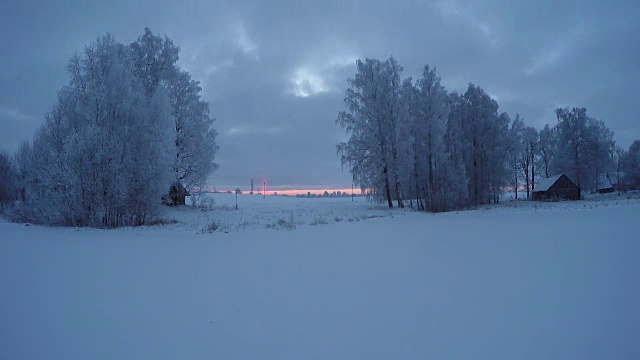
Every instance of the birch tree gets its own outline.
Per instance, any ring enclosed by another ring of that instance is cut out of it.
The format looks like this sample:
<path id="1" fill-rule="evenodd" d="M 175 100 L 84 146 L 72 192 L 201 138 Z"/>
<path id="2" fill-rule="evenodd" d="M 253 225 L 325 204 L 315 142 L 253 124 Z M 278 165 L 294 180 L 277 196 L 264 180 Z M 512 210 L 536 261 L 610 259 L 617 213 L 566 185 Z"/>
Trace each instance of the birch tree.
<path id="1" fill-rule="evenodd" d="M 555 110 L 558 121 L 556 125 L 556 129 L 558 136 L 558 155 L 554 159 L 554 163 L 557 173 L 565 172 L 568 173 L 578 186 L 582 188 L 586 170 L 585 161 L 585 150 L 587 143 L 587 117 L 585 108 L 575 108 L 571 109 L 565 108 L 559 108 Z"/>
<path id="2" fill-rule="evenodd" d="M 553 159 L 553 167 L 557 173 L 564 172 L 569 173 L 576 183 L 582 189 L 592 186 L 597 187 L 598 177 L 603 174 L 606 168 L 611 167 L 609 160 L 615 146 L 613 139 L 613 133 L 605 126 L 604 122 L 588 116 L 586 108 L 560 108 L 555 111 L 558 121 L 555 127 L 557 138 L 557 145 L 556 154 Z"/>
<path id="3" fill-rule="evenodd" d="M 633 189 L 640 189 L 640 139 L 634 141 L 629 147 L 629 149 L 626 153 L 622 162 L 622 167 L 625 174 L 623 178 L 626 185 Z"/>
<path id="4" fill-rule="evenodd" d="M 462 152 L 466 166 L 466 171 L 469 181 L 469 194 L 474 205 L 490 202 L 491 197 L 491 183 L 490 162 L 493 161 L 492 156 L 499 145 L 499 137 L 495 137 L 496 131 L 506 131 L 506 129 L 497 130 L 498 106 L 497 102 L 485 93 L 483 89 L 470 83 L 468 89 L 462 97 L 459 111 L 455 112 L 453 121 L 457 121 L 460 130 L 465 141 Z"/>
<path id="5" fill-rule="evenodd" d="M 393 192 L 401 207 L 400 181 L 397 151 L 400 109 L 398 105 L 398 99 L 400 88 L 399 73 L 401 69 L 396 63 L 393 58 L 384 62 L 375 59 L 357 60 L 357 72 L 355 77 L 348 80 L 350 87 L 346 92 L 344 103 L 347 110 L 340 112 L 336 121 L 350 136 L 349 141 L 337 144 L 337 151 L 343 166 L 348 166 L 352 174 L 354 183 L 364 189 L 371 188 L 382 194 L 389 207 L 393 207 Z"/>
<path id="6" fill-rule="evenodd" d="M 616 146 L 613 155 L 612 161 L 614 165 L 614 169 L 616 176 L 616 184 L 618 195 L 619 196 L 621 195 L 621 191 L 623 186 L 622 175 L 623 170 L 624 166 L 624 160 L 627 154 L 624 149 L 619 146 Z"/>
<path id="7" fill-rule="evenodd" d="M 149 95 L 136 75 L 129 48 L 115 41 L 111 34 L 99 38 L 82 52 L 73 56 L 67 65 L 71 80 L 60 92 L 57 101 L 45 118 L 45 123 L 36 133 L 32 144 L 25 144 L 19 152 L 23 192 L 21 207 L 19 213 L 23 220 L 54 225 L 113 227 L 127 225 L 141 225 L 160 215 L 160 200 L 171 180 L 171 154 L 166 150 L 171 148 L 171 118 L 167 93 L 161 90 Z"/>
<path id="8" fill-rule="evenodd" d="M 17 174 L 15 165 L 9 153 L 0 150 L 0 212 L 6 207 L 9 207 L 17 198 Z"/>
<path id="9" fill-rule="evenodd" d="M 535 146 L 538 140 L 538 133 L 535 128 L 528 126 L 523 129 L 520 153 L 518 158 L 520 174 L 521 177 L 524 181 L 527 195 L 527 199 L 530 198 L 530 190 L 534 187 L 535 173 Z"/>
<path id="10" fill-rule="evenodd" d="M 551 164 L 554 154 L 554 150 L 556 147 L 555 136 L 552 128 L 547 124 L 546 124 L 544 128 L 540 130 L 539 135 L 538 149 L 539 157 L 539 162 L 541 171 L 544 171 L 544 177 L 548 178 L 553 175 L 550 174 Z"/>
<path id="11" fill-rule="evenodd" d="M 444 211 L 456 206 L 461 201 L 458 197 L 459 192 L 453 189 L 458 179 L 451 179 L 455 174 L 456 165 L 451 162 L 446 150 L 444 140 L 450 109 L 448 101 L 448 94 L 434 68 L 424 65 L 422 76 L 416 83 L 417 91 L 417 110 L 415 123 L 412 127 L 417 144 L 415 148 L 417 152 L 414 156 L 424 161 L 413 161 L 417 164 L 423 164 L 415 172 L 421 174 L 422 191 L 427 209 L 434 211 Z"/>
<path id="12" fill-rule="evenodd" d="M 179 48 L 166 36 L 162 37 L 153 34 L 149 28 L 145 28 L 145 33 L 130 45 L 133 54 L 135 67 L 137 75 L 141 80 L 149 95 L 161 88 L 169 94 L 170 109 L 173 118 L 174 144 L 174 181 L 181 182 L 186 189 L 190 190 L 205 183 L 208 176 L 218 169 L 218 165 L 215 161 L 215 157 L 219 148 L 216 141 L 217 133 L 213 126 L 215 120 L 209 116 L 210 110 L 208 102 L 204 101 L 201 96 L 202 90 L 198 81 L 193 80 L 188 72 L 181 70 L 177 64 L 179 57 Z"/>

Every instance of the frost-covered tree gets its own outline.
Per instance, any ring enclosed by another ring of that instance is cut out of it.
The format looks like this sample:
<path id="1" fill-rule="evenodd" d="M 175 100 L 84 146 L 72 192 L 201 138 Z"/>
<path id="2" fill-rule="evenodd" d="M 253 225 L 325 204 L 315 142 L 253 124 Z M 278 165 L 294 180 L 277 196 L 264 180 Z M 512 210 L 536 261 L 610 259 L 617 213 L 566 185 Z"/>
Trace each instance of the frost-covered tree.
<path id="1" fill-rule="evenodd" d="M 469 177 L 467 173 L 465 159 L 465 153 L 467 149 L 467 144 L 460 120 L 465 114 L 467 110 L 466 104 L 463 95 L 454 92 L 449 94 L 448 103 L 450 110 L 446 123 L 446 128 L 444 136 L 444 147 L 448 162 L 446 178 L 451 189 L 450 196 L 451 196 L 450 209 L 466 206 L 470 204 L 469 193 Z"/>
<path id="2" fill-rule="evenodd" d="M 389 135 L 391 147 L 391 162 L 395 183 L 395 198 L 399 208 L 404 208 L 402 192 L 402 177 L 400 173 L 400 166 L 399 149 L 401 141 L 400 137 L 404 123 L 402 115 L 402 110 L 400 94 L 401 90 L 401 74 L 403 69 L 397 62 L 395 58 L 391 57 L 383 63 L 383 70 L 382 85 L 384 97 L 382 107 L 383 111 L 386 112 L 384 120 L 390 124 L 391 132 Z"/>
<path id="3" fill-rule="evenodd" d="M 623 170 L 625 174 L 623 177 L 625 183 L 629 188 L 634 189 L 640 189 L 640 139 L 635 141 L 630 145 L 629 149 L 625 155 L 622 164 Z"/>
<path id="4" fill-rule="evenodd" d="M 17 174 L 14 162 L 8 152 L 0 151 L 0 212 L 6 207 L 9 207 L 17 198 Z"/>
<path id="5" fill-rule="evenodd" d="M 539 135 L 538 149 L 539 159 L 539 169 L 544 172 L 544 177 L 548 178 L 553 175 L 551 173 L 550 175 L 551 163 L 554 155 L 554 151 L 557 145 L 555 139 L 555 135 L 553 130 L 547 123 L 544 128 L 540 130 Z"/>
<path id="6" fill-rule="evenodd" d="M 576 183 L 580 188 L 584 185 L 582 181 L 586 175 L 586 163 L 587 129 L 587 116 L 585 108 L 564 109 L 560 108 L 555 110 L 558 121 L 556 128 L 558 139 L 558 143 L 557 154 L 554 158 L 554 168 L 556 173 L 566 172 Z"/>
<path id="7" fill-rule="evenodd" d="M 450 110 L 449 96 L 434 68 L 427 65 L 423 68 L 422 76 L 416 83 L 416 100 L 415 114 L 411 129 L 412 136 L 414 140 L 414 171 L 417 187 L 424 200 L 423 208 L 432 211 L 446 211 L 462 206 L 466 200 L 466 179 L 464 175 L 459 173 L 461 164 L 454 161 L 446 146 L 445 138 Z"/>
<path id="8" fill-rule="evenodd" d="M 192 79 L 189 73 L 180 70 L 174 82 L 170 83 L 169 91 L 175 127 L 175 155 L 174 178 L 184 184 L 185 188 L 190 189 L 194 186 L 205 183 L 208 176 L 218 168 L 218 164 L 214 160 L 219 147 L 216 142 L 217 132 L 213 127 L 214 119 L 209 117 L 209 104 L 200 98 L 201 88 L 198 82 Z"/>
<path id="9" fill-rule="evenodd" d="M 526 126 L 523 130 L 522 137 L 521 151 L 519 157 L 519 166 L 520 176 L 524 181 L 528 199 L 530 196 L 530 190 L 533 188 L 535 179 L 535 165 L 536 145 L 538 141 L 538 131 L 534 128 L 530 126 Z"/>
<path id="10" fill-rule="evenodd" d="M 188 72 L 182 70 L 176 65 L 179 58 L 179 48 L 166 36 L 162 37 L 153 34 L 149 28 L 145 28 L 145 33 L 129 46 L 133 53 L 136 73 L 143 83 L 147 93 L 151 93 L 162 87 L 168 94 L 173 121 L 174 139 L 174 181 L 180 182 L 188 191 L 205 183 L 208 176 L 219 167 L 215 160 L 218 147 L 216 140 L 217 132 L 213 127 L 214 119 L 209 116 L 210 111 L 208 102 L 204 101 L 201 96 L 202 90 L 198 81 L 193 80 Z"/>
<path id="11" fill-rule="evenodd" d="M 344 102 L 346 110 L 339 113 L 336 123 L 345 128 L 349 137 L 348 141 L 338 144 L 337 149 L 343 166 L 348 165 L 354 181 L 365 193 L 386 200 L 390 208 L 395 198 L 402 207 L 402 199 L 407 198 L 412 208 L 415 200 L 417 210 L 444 211 L 459 207 L 499 201 L 503 187 L 508 184 L 516 190 L 523 183 L 529 197 L 539 171 L 548 177 L 564 171 L 579 182 L 593 183 L 600 173 L 613 166 L 613 133 L 600 121 L 586 116 L 586 109 L 557 109 L 558 123 L 553 127 L 547 126 L 539 132 L 534 128 L 526 125 L 519 115 L 512 121 L 507 113 L 498 114 L 498 103 L 478 86 L 471 83 L 464 94 L 447 93 L 434 69 L 425 65 L 421 78 L 414 83 L 410 77 L 400 82 L 401 68 L 393 58 L 383 61 L 372 59 L 357 62 L 358 70 L 354 78 L 350 79 Z M 623 163 L 633 164 L 633 156 L 628 155 Z"/>
<path id="12" fill-rule="evenodd" d="M 412 209 L 414 200 L 416 200 L 416 206 L 418 210 L 423 210 L 424 202 L 419 194 L 420 188 L 416 175 L 417 166 L 416 159 L 416 140 L 413 134 L 413 128 L 415 120 L 416 108 L 417 101 L 416 94 L 416 89 L 411 78 L 408 78 L 403 80 L 400 92 L 400 106 L 399 111 L 401 120 L 399 130 L 399 153 L 403 155 L 399 159 L 399 170 L 401 178 L 403 197 L 409 200 Z"/>
<path id="13" fill-rule="evenodd" d="M 468 142 L 462 129 L 462 124 L 460 119 L 464 118 L 467 110 L 466 102 L 462 94 L 455 92 L 449 94 L 448 102 L 450 110 L 447 122 L 446 130 L 444 138 L 445 148 L 450 164 L 458 169 L 465 183 L 463 199 L 466 199 L 459 205 L 469 205 L 468 195 L 469 177 L 466 172 L 465 153 L 468 147 Z"/>
<path id="14" fill-rule="evenodd" d="M 171 147 L 172 141 L 170 105 L 166 91 L 159 89 L 153 92 L 145 91 L 144 85 L 136 75 L 131 49 L 115 41 L 111 34 L 99 38 L 82 52 L 73 56 L 67 67 L 71 78 L 70 83 L 60 91 L 57 102 L 46 116 L 44 125 L 36 132 L 32 144 L 24 143 L 17 155 L 22 191 L 22 203 L 18 212 L 24 220 L 47 224 L 58 225 L 111 227 L 143 224 L 159 215 L 160 199 L 171 181 L 172 165 Z"/>
<path id="15" fill-rule="evenodd" d="M 520 155 L 522 154 L 524 146 L 524 135 L 525 123 L 517 113 L 515 118 L 511 123 L 508 139 L 508 151 L 507 149 L 510 176 L 515 194 L 515 199 L 518 199 L 518 193 L 520 169 Z"/>
<path id="16" fill-rule="evenodd" d="M 603 174 L 611 165 L 610 160 L 615 144 L 613 140 L 613 133 L 605 126 L 603 121 L 587 116 L 587 108 L 560 108 L 555 111 L 558 121 L 555 127 L 557 139 L 557 145 L 552 163 L 555 173 L 566 172 L 583 189 L 597 186 L 598 177 Z"/>
<path id="17" fill-rule="evenodd" d="M 24 203 L 26 200 L 26 194 L 28 185 L 34 181 L 33 160 L 32 161 L 33 154 L 31 146 L 28 141 L 23 141 L 14 155 L 14 159 L 16 174 L 17 198 L 20 201 Z"/>
<path id="18" fill-rule="evenodd" d="M 622 188 L 625 187 L 622 179 L 622 175 L 624 167 L 624 162 L 627 155 L 624 149 L 619 146 L 616 146 L 614 151 L 612 155 L 612 162 L 614 166 L 615 178 L 615 183 L 619 196 L 620 196 Z"/>
<path id="19" fill-rule="evenodd" d="M 485 93 L 483 89 L 470 83 L 467 90 L 463 96 L 455 96 L 450 100 L 459 102 L 453 106 L 450 116 L 450 120 L 461 133 L 462 143 L 458 147 L 463 157 L 469 182 L 469 194 L 471 203 L 476 204 L 488 203 L 492 197 L 492 178 L 499 178 L 495 172 L 503 172 L 504 168 L 494 168 L 490 165 L 495 159 L 501 147 L 500 140 L 506 138 L 505 132 L 509 129 L 498 121 L 498 103 Z"/>
<path id="20" fill-rule="evenodd" d="M 358 61 L 358 72 L 355 78 L 349 80 L 350 86 L 346 93 L 345 104 L 347 110 L 340 113 L 336 122 L 346 129 L 350 137 L 348 141 L 337 145 L 337 149 L 343 165 L 348 165 L 355 183 L 362 188 L 381 195 L 392 208 L 394 198 L 399 207 L 403 207 L 403 198 L 408 197 L 412 207 L 415 198 L 417 210 L 444 211 L 463 206 L 467 203 L 467 180 L 462 157 L 452 153 L 458 149 L 458 137 L 448 137 L 450 105 L 448 95 L 434 69 L 425 65 L 421 78 L 414 84 L 410 78 L 400 82 L 401 68 L 393 57 L 383 62 L 370 58 L 364 62 Z M 448 142 L 456 138 L 456 147 Z"/>
<path id="21" fill-rule="evenodd" d="M 599 179 L 604 176 L 608 171 L 613 170 L 614 166 L 612 159 L 615 151 L 615 142 L 613 139 L 613 132 L 607 128 L 603 121 L 592 118 L 588 118 L 587 156 L 587 163 L 591 171 L 588 177 L 594 180 L 590 183 L 597 189 Z"/>
<path id="22" fill-rule="evenodd" d="M 169 81 L 174 78 L 179 71 L 176 64 L 179 59 L 179 47 L 174 44 L 172 40 L 167 37 L 161 37 L 153 34 L 149 28 L 145 28 L 145 33 L 129 46 L 132 50 L 133 58 L 136 71 L 142 82 L 147 93 L 151 93 L 155 91 L 158 86 L 166 86 Z"/>
<path id="23" fill-rule="evenodd" d="M 363 189 L 372 189 L 378 194 L 382 194 L 389 207 L 393 207 L 394 193 L 400 207 L 401 206 L 400 179 L 397 156 L 400 111 L 399 106 L 400 80 L 400 68 L 393 58 L 384 62 L 374 59 L 358 60 L 356 76 L 348 80 L 350 87 L 346 93 L 344 103 L 347 110 L 339 113 L 336 123 L 346 130 L 350 137 L 348 141 L 337 144 L 337 151 L 343 166 L 348 166 L 355 184 Z"/>
<path id="24" fill-rule="evenodd" d="M 501 195 L 503 186 L 508 182 L 508 166 L 509 132 L 510 118 L 507 113 L 502 112 L 495 120 L 495 123 L 489 128 L 488 137 L 492 140 L 492 144 L 488 152 L 489 161 L 487 167 L 489 181 L 491 201 L 498 203 Z"/>

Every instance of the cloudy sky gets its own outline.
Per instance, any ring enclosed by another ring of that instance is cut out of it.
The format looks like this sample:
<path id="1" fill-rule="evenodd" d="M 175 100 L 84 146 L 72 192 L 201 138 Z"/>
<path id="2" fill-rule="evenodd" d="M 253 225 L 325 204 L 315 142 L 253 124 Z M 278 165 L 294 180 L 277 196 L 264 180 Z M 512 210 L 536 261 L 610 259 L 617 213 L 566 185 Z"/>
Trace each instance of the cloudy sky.
<path id="1" fill-rule="evenodd" d="M 132 43 L 149 26 L 154 33 L 167 34 L 181 49 L 179 64 L 203 84 L 203 97 L 209 101 L 219 134 L 219 170 L 209 181 L 220 187 L 248 186 L 250 179 L 265 180 L 273 187 L 351 187 L 350 175 L 342 170 L 334 146 L 346 136 L 335 123 L 347 85 L 346 79 L 355 74 L 355 59 L 396 57 L 404 69 L 404 76 L 417 77 L 425 63 L 436 67 L 447 89 L 463 92 L 471 81 L 498 100 L 502 112 L 519 113 L 527 123 L 538 128 L 555 122 L 554 108 L 561 106 L 584 106 L 592 116 L 603 119 L 612 130 L 619 145 L 627 148 L 634 139 L 640 139 L 640 102 L 634 90 L 640 82 L 640 1 L 512 1 L 508 0 L 476 1 L 447 0 L 435 1 L 203 1 L 186 4 L 182 1 L 102 1 L 91 4 L 86 1 L 33 2 L 26 0 L 7 3 L 0 12 L 2 53 L 0 60 L 0 149 L 12 151 L 38 128 L 61 87 L 69 81 L 64 67 L 70 56 L 102 34 L 110 32 L 122 43 Z"/>

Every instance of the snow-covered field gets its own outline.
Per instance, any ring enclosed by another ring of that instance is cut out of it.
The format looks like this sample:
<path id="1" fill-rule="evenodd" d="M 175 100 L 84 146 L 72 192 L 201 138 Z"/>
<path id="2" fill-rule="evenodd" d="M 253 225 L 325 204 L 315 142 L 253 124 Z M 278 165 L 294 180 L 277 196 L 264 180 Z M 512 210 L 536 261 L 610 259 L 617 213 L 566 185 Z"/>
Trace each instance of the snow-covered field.
<path id="1" fill-rule="evenodd" d="M 0 359 L 505 359 L 640 359 L 640 200 L 609 196 L 578 202 L 556 203 L 514 202 L 467 211 L 435 215 L 385 209 L 362 199 L 304 199 L 242 195 L 236 212 L 234 195 L 220 195 L 212 212 L 183 207 L 166 215 L 179 224 L 112 230 L 51 228 L 0 221 Z M 214 220 L 221 228 L 213 233 L 203 231 Z"/>
<path id="2" fill-rule="evenodd" d="M 221 231 L 234 232 L 262 229 L 291 230 L 300 226 L 311 225 L 322 225 L 341 222 L 356 222 L 372 218 L 391 216 L 395 214 L 382 204 L 373 204 L 364 197 L 346 198 L 303 198 L 280 196 L 238 195 L 238 207 L 236 211 L 236 198 L 234 194 L 208 194 L 208 198 L 214 198 L 213 211 L 204 211 L 200 208 L 186 206 L 171 210 L 166 216 L 167 220 L 178 220 L 177 227 L 190 231 L 207 231 L 207 226 L 214 221 Z"/>

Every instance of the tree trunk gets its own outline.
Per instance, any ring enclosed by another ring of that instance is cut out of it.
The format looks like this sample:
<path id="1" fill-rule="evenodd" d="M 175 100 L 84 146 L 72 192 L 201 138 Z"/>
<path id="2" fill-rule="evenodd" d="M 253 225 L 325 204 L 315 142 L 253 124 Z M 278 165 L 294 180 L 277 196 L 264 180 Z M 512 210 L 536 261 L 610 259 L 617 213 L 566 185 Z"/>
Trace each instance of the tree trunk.
<path id="1" fill-rule="evenodd" d="M 430 195 L 429 190 L 424 184 L 425 184 L 423 181 L 423 186 L 422 188 L 423 192 L 424 204 L 424 209 L 427 210 L 428 210 L 429 202 L 429 197 Z"/>
<path id="2" fill-rule="evenodd" d="M 574 145 L 575 166 L 576 181 L 579 188 L 578 193 L 579 200 L 581 198 L 581 194 L 582 188 L 580 178 L 580 165 L 577 142 L 575 142 Z"/>
<path id="3" fill-rule="evenodd" d="M 545 164 L 545 177 L 548 178 L 549 178 L 549 165 L 547 164 Z"/>
<path id="4" fill-rule="evenodd" d="M 393 208 L 393 206 L 391 194 L 390 183 L 389 179 L 387 166 L 385 166 L 383 170 L 385 185 L 385 191 L 388 204 L 389 208 Z"/>
<path id="5" fill-rule="evenodd" d="M 413 189 L 410 183 L 409 186 L 409 192 L 410 208 L 413 209 L 414 209 L 413 204 L 414 195 L 413 194 Z"/>
<path id="6" fill-rule="evenodd" d="M 533 143 L 531 143 L 531 189 L 532 191 L 535 186 L 535 154 L 534 150 Z"/>
<path id="7" fill-rule="evenodd" d="M 392 120 L 392 130 L 393 132 L 391 141 L 392 151 L 392 164 L 394 172 L 395 178 L 395 190 L 398 208 L 405 208 L 402 200 L 401 187 L 398 159 L 398 155 L 396 139 L 396 131 L 395 120 Z"/>
<path id="8" fill-rule="evenodd" d="M 416 207 L 418 211 L 423 211 L 424 209 L 422 202 L 420 191 L 419 183 L 418 166 L 418 158 L 417 147 L 414 140 L 413 147 L 413 174 L 415 185 L 415 191 Z"/>
<path id="9" fill-rule="evenodd" d="M 518 197 L 518 176 L 517 165 L 514 159 L 514 184 L 515 198 L 517 201 Z"/>
<path id="10" fill-rule="evenodd" d="M 396 197 L 398 205 L 398 208 L 404 208 L 404 204 L 402 199 L 401 188 L 401 183 L 400 179 L 399 168 L 397 160 L 397 149 L 394 145 L 393 153 L 393 157 L 395 174 L 395 187 Z"/>
<path id="11" fill-rule="evenodd" d="M 527 199 L 529 199 L 530 195 L 530 191 L 529 172 L 529 166 L 528 155 L 526 156 L 527 160 L 524 165 L 525 165 L 524 171 L 525 173 L 525 183 L 526 187 Z"/>
<path id="12" fill-rule="evenodd" d="M 616 182 L 618 192 L 618 196 L 622 195 L 621 194 L 620 183 L 620 165 L 618 165 L 617 177 Z M 619 159 L 618 161 L 620 161 Z"/>
<path id="13" fill-rule="evenodd" d="M 473 188 L 474 198 L 474 204 L 477 205 L 478 203 L 478 183 L 477 164 L 477 160 L 474 155 L 473 168 L 474 166 L 474 175 L 473 173 L 474 180 L 473 185 L 474 183 L 474 190 Z"/>
<path id="14" fill-rule="evenodd" d="M 427 148 L 428 154 L 427 153 L 428 161 L 428 165 L 427 163 L 428 169 L 428 188 L 430 193 L 434 193 L 433 192 L 435 188 L 434 186 L 433 171 L 433 159 L 432 142 L 432 138 L 431 129 L 429 129 L 428 136 L 428 150 Z"/>
<path id="15" fill-rule="evenodd" d="M 417 168 L 414 172 L 415 185 L 416 193 L 416 201 L 417 209 L 420 211 L 426 210 L 424 208 L 420 192 L 419 182 L 419 178 L 417 170 Z"/>

